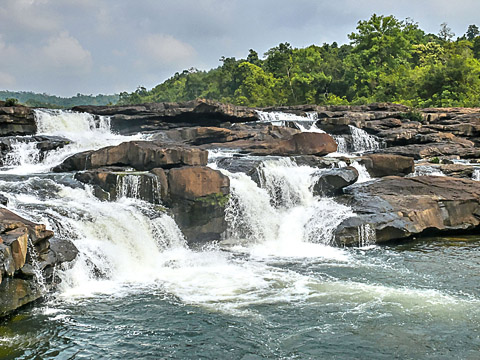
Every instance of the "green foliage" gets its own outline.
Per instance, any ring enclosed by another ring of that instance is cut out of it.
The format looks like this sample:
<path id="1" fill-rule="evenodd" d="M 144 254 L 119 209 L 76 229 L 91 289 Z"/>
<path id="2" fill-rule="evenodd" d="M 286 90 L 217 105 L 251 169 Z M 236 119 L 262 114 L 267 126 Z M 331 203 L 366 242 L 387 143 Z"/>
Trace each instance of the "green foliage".
<path id="1" fill-rule="evenodd" d="M 0 91 L 0 100 L 5 100 L 11 98 L 18 99 L 18 102 L 30 107 L 39 107 L 63 109 L 64 108 L 69 108 L 80 105 L 106 105 L 110 103 L 115 103 L 119 100 L 119 95 L 104 95 L 100 94 L 95 96 L 79 94 L 69 98 L 64 98 L 46 94 L 41 94 L 30 92 L 22 92 Z"/>
<path id="2" fill-rule="evenodd" d="M 171 102 L 192 100 L 196 98 L 212 99 L 222 102 L 256 107 L 303 104 L 307 103 L 323 105 L 336 104 L 362 104 L 374 102 L 398 102 L 414 107 L 480 106 L 480 32 L 476 25 L 470 25 L 464 37 L 451 41 L 454 35 L 446 23 L 442 24 L 438 35 L 427 34 L 411 19 L 399 20 L 394 17 L 373 14 L 368 20 L 359 21 L 356 30 L 348 36 L 352 43 L 339 46 L 336 42 L 320 46 L 312 45 L 305 48 L 295 48 L 286 42 L 267 50 L 262 60 L 254 49 L 250 49 L 245 59 L 226 57 L 220 58 L 221 66 L 207 71 L 200 71 L 192 68 L 179 73 L 148 91 L 142 87 L 131 93 L 120 93 L 119 104 L 134 104 L 148 102 Z M 414 119 L 417 114 L 409 113 Z"/>
<path id="3" fill-rule="evenodd" d="M 440 159 L 437 157 L 432 157 L 434 158 L 430 158 L 429 161 L 428 159 L 429 163 L 438 164 L 440 163 Z"/>
<path id="4" fill-rule="evenodd" d="M 229 199 L 229 195 L 225 195 L 221 193 L 214 193 L 203 197 L 197 198 L 195 201 L 200 203 L 205 206 L 207 205 L 212 206 L 216 206 L 225 207 L 228 203 Z"/>
<path id="5" fill-rule="evenodd" d="M 9 107 L 18 105 L 19 102 L 18 99 L 14 98 L 7 98 L 5 101 L 5 106 Z"/>
<path id="6" fill-rule="evenodd" d="M 416 121 L 421 123 L 425 120 L 424 119 L 422 114 L 423 113 L 417 110 L 410 110 L 410 111 L 403 113 L 400 116 L 401 119 L 407 119 L 412 121 Z"/>

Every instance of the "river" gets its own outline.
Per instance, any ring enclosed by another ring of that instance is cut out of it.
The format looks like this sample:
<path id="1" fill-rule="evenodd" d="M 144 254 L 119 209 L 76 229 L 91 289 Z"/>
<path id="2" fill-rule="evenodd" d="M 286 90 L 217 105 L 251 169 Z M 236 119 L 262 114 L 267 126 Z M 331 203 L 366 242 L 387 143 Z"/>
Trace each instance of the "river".
<path id="1" fill-rule="evenodd" d="M 224 241 L 190 249 L 173 219 L 153 205 L 137 199 L 125 197 L 113 202 L 103 202 L 93 197 L 91 189 L 75 181 L 72 174 L 53 174 L 48 171 L 70 154 L 145 136 L 126 137 L 110 133 L 108 119 L 58 111 L 40 111 L 36 114 L 40 133 L 65 136 L 73 141 L 64 148 L 52 152 L 40 161 L 31 144 L 18 144 L 10 158 L 10 163 L 0 170 L 0 192 L 8 195 L 11 209 L 28 218 L 48 225 L 58 236 L 71 239 L 81 252 L 73 267 L 57 270 L 62 281 L 57 292 L 41 302 L 28 306 L 0 324 L 0 357 L 23 359 L 53 358 L 64 359 L 156 359 L 160 358 L 305 359 L 311 358 L 362 359 L 422 358 L 427 359 L 477 359 L 480 348 L 480 237 L 471 236 L 434 238 L 383 246 L 369 245 L 367 230 L 363 248 L 341 248 L 330 246 L 333 229 L 353 212 L 347 207 L 337 204 L 331 199 L 314 196 L 310 189 L 316 169 L 297 165 L 285 159 L 270 159 L 263 162 L 260 187 L 244 174 L 224 172 L 230 177 L 232 193 L 227 211 L 229 230 Z M 217 168 L 216 160 L 229 153 L 215 153 L 209 165 Z"/>

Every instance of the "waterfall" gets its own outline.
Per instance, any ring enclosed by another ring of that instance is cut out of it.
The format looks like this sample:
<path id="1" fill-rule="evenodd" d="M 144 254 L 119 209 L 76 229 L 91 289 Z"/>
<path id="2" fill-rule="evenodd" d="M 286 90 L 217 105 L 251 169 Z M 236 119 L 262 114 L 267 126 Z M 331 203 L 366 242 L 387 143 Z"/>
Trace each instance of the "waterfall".
<path id="1" fill-rule="evenodd" d="M 264 122 L 269 123 L 276 126 L 287 126 L 294 127 L 298 129 L 303 132 L 311 132 L 324 133 L 324 131 L 317 127 L 316 123 L 318 120 L 318 114 L 315 112 L 306 112 L 305 115 L 307 116 L 302 116 L 290 113 L 280 112 L 271 112 L 261 111 L 257 110 L 256 112 L 260 122 Z"/>
<path id="2" fill-rule="evenodd" d="M 363 130 L 349 124 L 349 128 L 352 136 L 353 148 L 354 152 L 359 152 L 372 151 L 380 149 L 380 144 L 377 139 L 377 138 L 369 134 Z"/>
<path id="3" fill-rule="evenodd" d="M 53 167 L 59 164 L 69 156 L 82 151 L 96 149 L 111 145 L 117 145 L 122 142 L 141 138 L 141 135 L 127 136 L 122 136 L 112 133 L 110 129 L 110 118 L 100 116 L 96 118 L 90 114 L 61 110 L 55 110 L 35 109 L 35 119 L 37 126 L 39 135 L 56 136 L 69 140 L 68 144 L 62 148 L 55 150 L 48 151 L 40 157 L 40 153 L 37 147 L 37 142 L 33 141 L 24 142 L 18 141 L 13 143 L 12 151 L 7 154 L 5 166 L 0 172 L 7 173 L 20 174 L 43 173 L 47 172 Z"/>
<path id="4" fill-rule="evenodd" d="M 140 172 L 134 171 L 133 173 L 125 172 L 117 175 L 116 195 L 117 199 L 120 198 L 125 197 L 143 200 L 156 204 L 160 203 L 161 193 L 161 185 L 156 176 L 148 172 Z"/>
<path id="5" fill-rule="evenodd" d="M 328 198 L 321 198 L 313 195 L 312 188 L 318 173 L 318 169 L 306 166 L 298 166 L 289 159 L 284 158 L 276 161 L 267 159 L 259 169 L 260 187 L 249 177 L 242 173 L 228 174 L 231 180 L 231 196 L 227 211 L 227 219 L 229 226 L 227 241 L 231 244 L 241 244 L 243 250 L 259 256 L 298 256 L 302 257 L 319 256 L 335 256 L 337 249 L 328 246 L 333 242 L 333 233 L 337 226 L 346 218 L 354 215 L 350 208 L 339 204 Z"/>
<path id="6" fill-rule="evenodd" d="M 4 166 L 10 167 L 30 165 L 36 165 L 40 160 L 40 151 L 37 146 L 36 142 L 24 142 L 16 140 L 13 140 L 11 144 L 11 151 L 6 154 L 4 162 Z"/>
<path id="7" fill-rule="evenodd" d="M 426 165 L 417 165 L 416 164 L 414 173 L 412 174 L 407 175 L 407 177 L 422 176 L 445 176 L 445 175 L 438 167 Z"/>

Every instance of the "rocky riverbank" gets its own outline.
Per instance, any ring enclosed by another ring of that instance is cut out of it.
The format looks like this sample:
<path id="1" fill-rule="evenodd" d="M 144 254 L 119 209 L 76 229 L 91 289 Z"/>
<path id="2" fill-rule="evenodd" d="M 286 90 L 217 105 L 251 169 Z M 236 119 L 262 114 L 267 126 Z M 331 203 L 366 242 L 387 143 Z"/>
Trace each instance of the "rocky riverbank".
<path id="1" fill-rule="evenodd" d="M 480 139 L 480 109 L 424 109 L 416 112 L 402 105 L 374 104 L 367 106 L 303 106 L 256 109 L 221 104 L 204 99 L 189 102 L 100 107 L 76 107 L 74 111 L 87 111 L 96 117 L 109 116 L 112 128 L 124 134 L 142 132 L 144 138 L 71 154 L 51 170 L 57 174 L 73 177 L 77 186 L 91 186 L 94 195 L 103 201 L 115 201 L 122 197 L 133 197 L 156 205 L 157 211 L 170 213 L 190 245 L 222 240 L 227 230 L 226 212 L 231 196 L 230 179 L 222 170 L 245 173 L 260 186 L 264 181 L 262 170 L 264 160 L 288 158 L 294 164 L 316 168 L 314 183 L 311 190 L 315 196 L 333 197 L 337 203 L 349 206 L 356 214 L 342 221 L 333 234 L 331 243 L 342 247 L 380 243 L 439 233 L 478 233 L 480 229 L 480 181 L 473 180 L 480 174 Z M 0 208 L 1 255 L 0 316 L 42 296 L 59 281 L 54 274 L 54 268 L 74 261 L 77 251 L 67 239 L 58 239 L 43 225 L 33 223 L 4 208 Z M 32 144 L 37 150 L 38 161 L 69 144 L 70 139 L 36 134 L 35 112 L 27 107 L 0 107 L 0 146 L 3 165 L 8 164 L 9 154 L 22 144 Z M 315 131 L 304 131 L 303 126 L 292 120 L 278 121 L 272 114 L 280 112 L 310 119 Z M 377 145 L 358 154 L 356 132 L 362 132 L 362 136 Z M 232 156 L 219 158 L 215 168 L 207 166 L 209 157 L 220 149 L 231 152 Z M 341 144 L 350 154 L 339 154 Z"/>

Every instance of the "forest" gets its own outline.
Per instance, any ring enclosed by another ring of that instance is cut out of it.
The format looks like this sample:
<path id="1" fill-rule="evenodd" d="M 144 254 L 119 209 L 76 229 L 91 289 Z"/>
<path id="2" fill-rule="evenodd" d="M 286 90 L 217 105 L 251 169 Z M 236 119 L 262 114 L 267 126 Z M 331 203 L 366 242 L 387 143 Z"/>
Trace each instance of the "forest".
<path id="1" fill-rule="evenodd" d="M 119 97 L 118 95 L 88 95 L 78 94 L 72 97 L 62 97 L 46 94 L 42 94 L 26 91 L 17 92 L 13 91 L 0 90 L 0 100 L 5 100 L 10 99 L 30 107 L 38 107 L 60 109 L 70 108 L 79 105 L 105 105 L 114 104 L 118 101 Z"/>
<path id="2" fill-rule="evenodd" d="M 438 34 L 425 33 L 413 19 L 400 20 L 393 16 L 374 15 L 367 20 L 359 21 L 355 31 L 347 36 L 351 43 L 339 45 L 335 42 L 319 46 L 313 45 L 303 48 L 296 48 L 285 42 L 268 50 L 262 57 L 252 48 L 245 59 L 237 59 L 233 57 L 221 57 L 219 67 L 205 72 L 192 68 L 176 74 L 150 90 L 140 86 L 133 93 L 122 92 L 118 104 L 135 104 L 147 102 L 173 102 L 204 98 L 223 102 L 255 107 L 306 104 L 363 104 L 375 102 L 393 102 L 421 108 L 430 107 L 480 107 L 480 30 L 474 23 L 468 26 L 464 35 L 456 37 L 446 23 L 441 24 Z"/>

